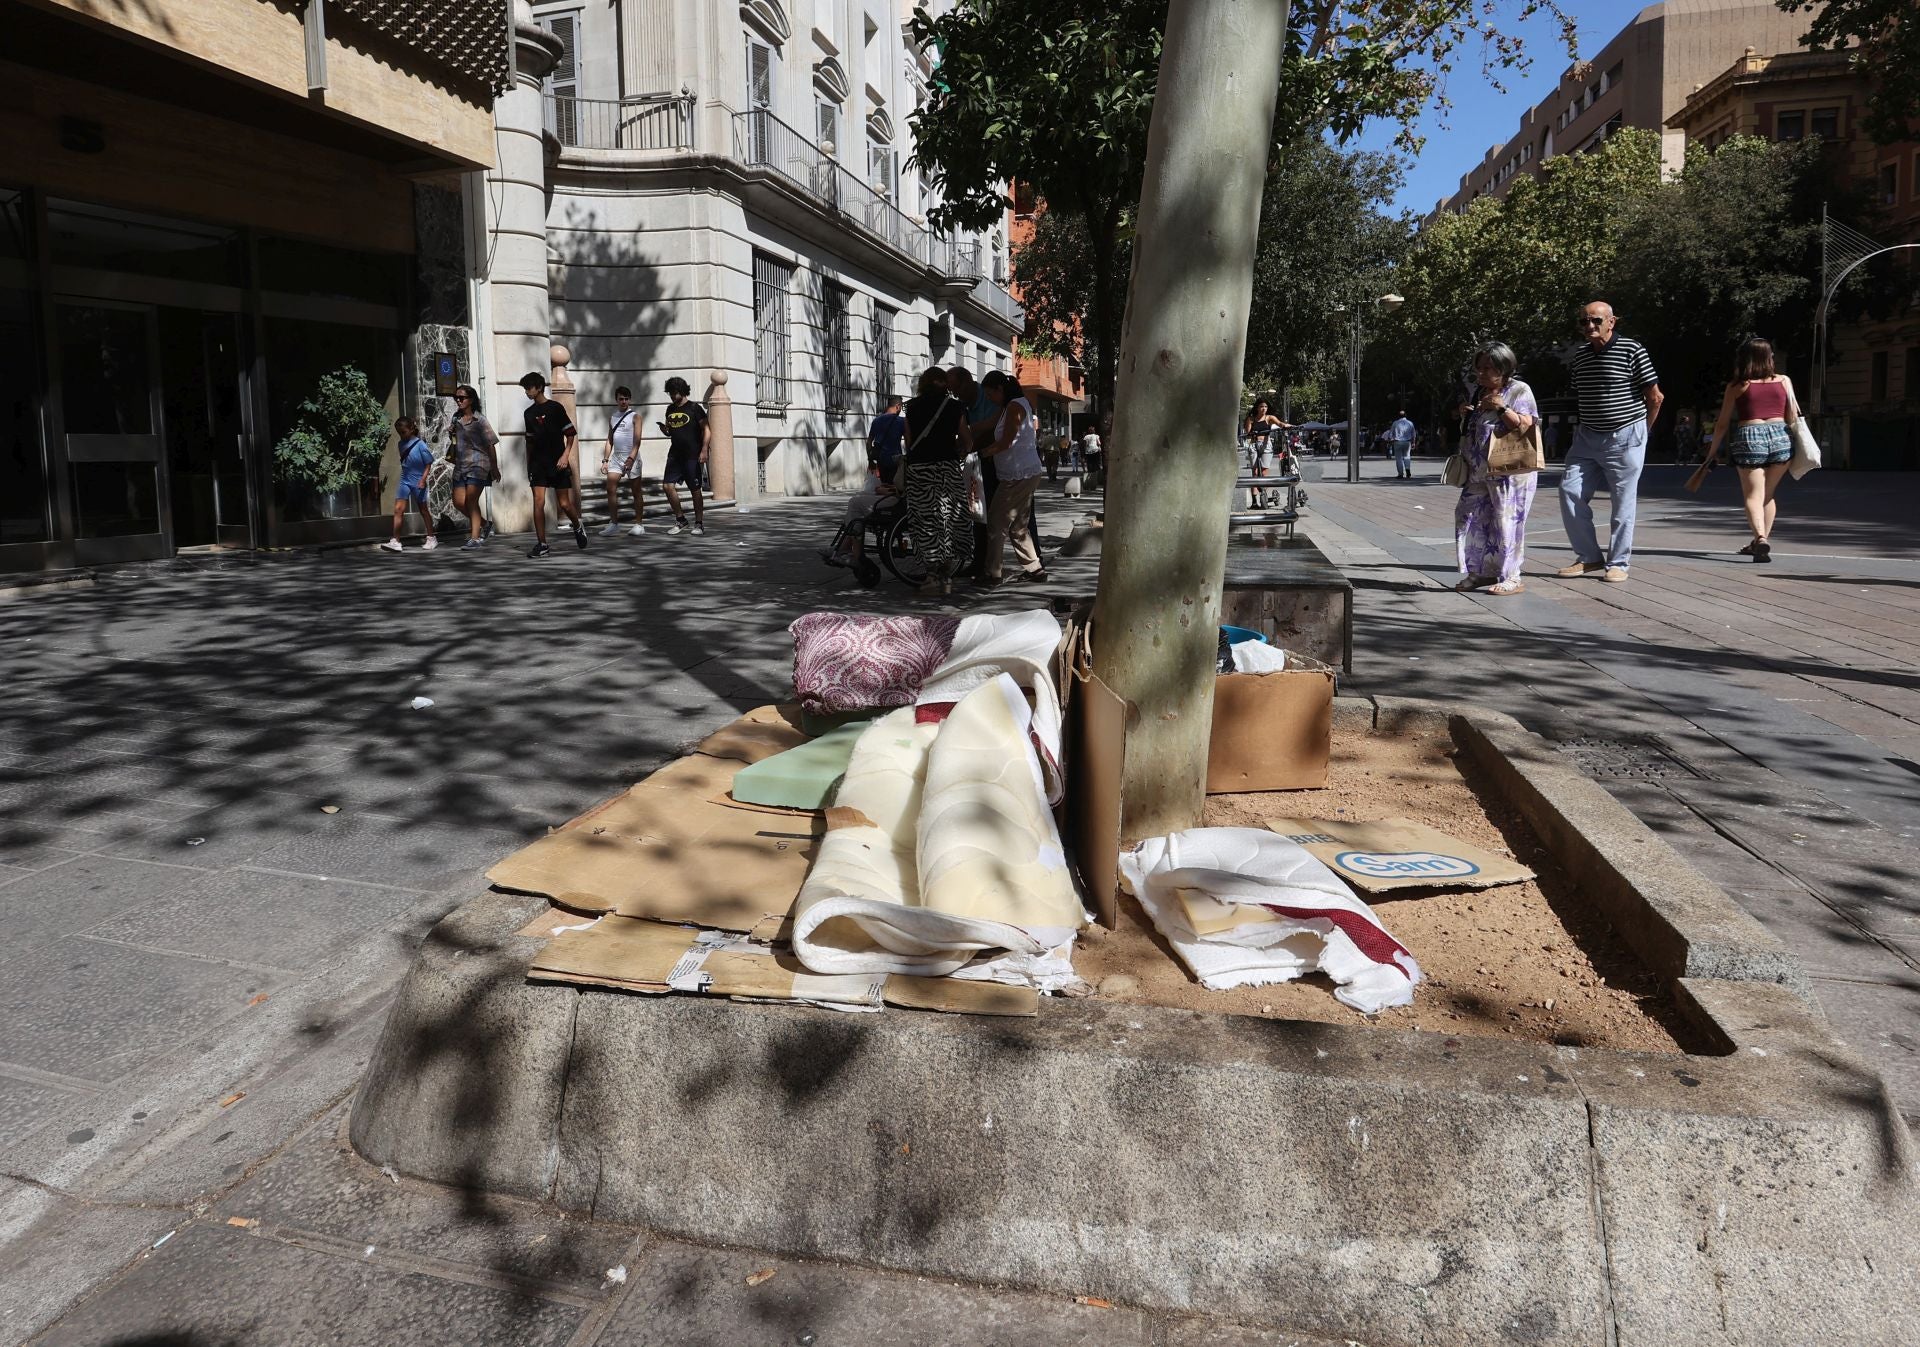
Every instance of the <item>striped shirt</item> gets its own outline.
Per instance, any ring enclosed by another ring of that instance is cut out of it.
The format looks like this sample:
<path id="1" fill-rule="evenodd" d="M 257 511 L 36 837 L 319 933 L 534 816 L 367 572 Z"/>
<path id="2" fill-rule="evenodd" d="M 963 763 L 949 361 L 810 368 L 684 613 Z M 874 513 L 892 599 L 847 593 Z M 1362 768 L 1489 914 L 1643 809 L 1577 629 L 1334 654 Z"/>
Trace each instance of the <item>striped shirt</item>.
<path id="1" fill-rule="evenodd" d="M 1659 380 L 1645 347 L 1631 339 L 1615 336 L 1602 348 L 1584 343 L 1570 358 L 1570 370 L 1577 398 L 1579 422 L 1583 428 L 1603 434 L 1613 432 L 1645 419 L 1647 412 L 1642 395 Z"/>

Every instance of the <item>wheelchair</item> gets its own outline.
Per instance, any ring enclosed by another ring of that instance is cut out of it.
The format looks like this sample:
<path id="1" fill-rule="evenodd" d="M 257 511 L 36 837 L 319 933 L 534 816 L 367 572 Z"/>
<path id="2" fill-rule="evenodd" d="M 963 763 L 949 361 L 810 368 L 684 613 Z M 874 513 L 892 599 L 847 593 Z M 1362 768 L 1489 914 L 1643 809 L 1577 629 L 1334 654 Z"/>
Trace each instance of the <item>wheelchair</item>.
<path id="1" fill-rule="evenodd" d="M 903 495 L 881 496 L 873 509 L 861 519 L 842 523 L 822 556 L 828 564 L 853 570 L 856 580 L 865 588 L 874 588 L 882 577 L 882 568 L 902 584 L 914 589 L 928 579 L 928 566 L 915 552 L 911 535 L 910 516 Z M 843 559 L 841 545 L 857 534 L 861 543 L 862 555 L 859 561 Z"/>

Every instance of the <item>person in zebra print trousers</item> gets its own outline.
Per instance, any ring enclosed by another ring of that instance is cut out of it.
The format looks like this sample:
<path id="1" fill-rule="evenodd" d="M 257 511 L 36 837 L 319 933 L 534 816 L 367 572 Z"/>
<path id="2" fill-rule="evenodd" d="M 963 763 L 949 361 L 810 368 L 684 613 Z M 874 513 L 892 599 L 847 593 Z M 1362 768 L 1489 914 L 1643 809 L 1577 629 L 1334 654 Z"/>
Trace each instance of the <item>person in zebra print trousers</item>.
<path id="1" fill-rule="evenodd" d="M 919 591 L 929 596 L 950 595 L 952 577 L 971 561 L 973 522 L 968 506 L 968 483 L 964 464 L 972 446 L 963 406 L 947 392 L 947 374 L 933 367 L 918 376 L 916 396 L 905 405 L 907 449 L 903 457 L 906 498 L 915 550 L 926 560 L 930 575 Z"/>

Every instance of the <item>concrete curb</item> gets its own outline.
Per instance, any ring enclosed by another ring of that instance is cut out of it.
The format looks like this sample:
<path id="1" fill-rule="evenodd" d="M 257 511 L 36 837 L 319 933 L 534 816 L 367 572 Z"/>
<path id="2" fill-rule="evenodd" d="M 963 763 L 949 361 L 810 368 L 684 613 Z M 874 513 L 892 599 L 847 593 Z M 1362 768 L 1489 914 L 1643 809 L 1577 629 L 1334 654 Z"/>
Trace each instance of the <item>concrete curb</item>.
<path id="1" fill-rule="evenodd" d="M 490 893 L 442 922 L 403 987 L 353 1113 L 352 1142 L 367 1159 L 422 1178 L 546 1198 L 568 1208 L 705 1240 L 1223 1316 L 1378 1344 L 1778 1343 L 1782 1322 L 1817 1321 L 1823 1343 L 1920 1340 L 1920 1218 L 1910 1141 L 1875 1071 L 1841 1047 L 1789 978 L 1704 977 L 1687 969 L 1773 970 L 1696 888 L 1687 904 L 1618 885 L 1622 913 L 1644 910 L 1676 992 L 1724 1048 L 1722 1056 L 1626 1053 L 1094 1003 L 1049 1001 L 1032 1021 L 903 1014 L 837 1016 L 807 1008 L 609 994 L 527 984 L 523 967 L 538 942 L 513 935 L 544 901 Z M 1559 835 L 1578 834 L 1596 801 L 1554 777 L 1558 764 L 1531 762 L 1496 780 L 1560 810 Z M 1528 748 L 1511 721 L 1452 711 L 1443 721 L 1475 756 Z M 1642 880 L 1671 870 L 1638 839 L 1592 844 L 1588 866 L 1640 861 Z M 1390 717 L 1438 714 L 1430 707 L 1388 706 Z"/>

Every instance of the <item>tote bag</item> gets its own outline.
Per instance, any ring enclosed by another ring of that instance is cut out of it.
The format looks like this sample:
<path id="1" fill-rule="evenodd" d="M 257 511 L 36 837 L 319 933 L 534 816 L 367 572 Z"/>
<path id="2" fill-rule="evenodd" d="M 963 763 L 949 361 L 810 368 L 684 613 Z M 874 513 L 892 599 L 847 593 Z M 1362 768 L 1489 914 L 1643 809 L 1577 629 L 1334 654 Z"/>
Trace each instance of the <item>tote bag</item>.
<path id="1" fill-rule="evenodd" d="M 1488 471 L 1489 476 L 1510 476 L 1541 471 L 1544 466 L 1544 449 L 1538 419 L 1527 430 L 1494 436 L 1489 444 Z"/>
<path id="2" fill-rule="evenodd" d="M 1792 405 L 1795 418 L 1788 428 L 1793 447 L 1789 470 L 1791 477 L 1797 480 L 1803 477 L 1809 472 L 1822 466 L 1821 449 L 1797 403 L 1797 398 L 1792 398 Z"/>

